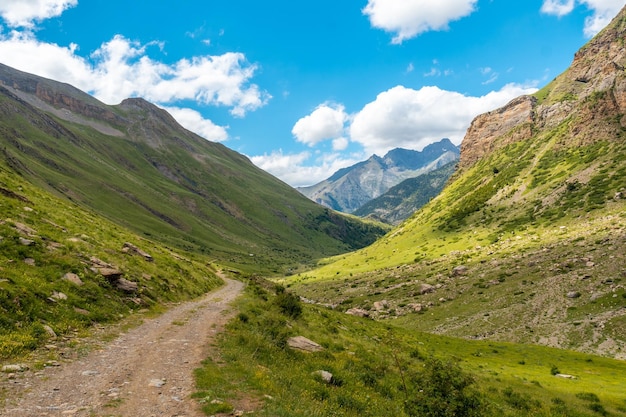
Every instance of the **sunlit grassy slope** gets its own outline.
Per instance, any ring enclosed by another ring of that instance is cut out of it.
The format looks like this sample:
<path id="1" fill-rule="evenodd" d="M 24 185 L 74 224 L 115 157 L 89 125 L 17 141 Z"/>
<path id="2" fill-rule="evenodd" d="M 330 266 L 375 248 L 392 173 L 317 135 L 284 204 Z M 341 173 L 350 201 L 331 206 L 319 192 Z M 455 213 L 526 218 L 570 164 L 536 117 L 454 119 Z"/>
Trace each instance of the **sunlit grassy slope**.
<path id="1" fill-rule="evenodd" d="M 245 297 L 238 302 L 239 314 L 230 324 L 219 345 L 221 354 L 208 359 L 196 373 L 199 392 L 195 395 L 208 415 L 226 415 L 236 410 L 267 416 L 411 416 L 434 415 L 523 416 L 569 416 L 626 415 L 626 381 L 623 377 L 626 362 L 564 350 L 491 341 L 470 341 L 418 332 L 347 315 L 317 306 L 303 305 L 301 312 L 282 293 L 253 280 Z M 322 351 L 309 354 L 286 347 L 290 336 L 304 336 L 321 345 Z M 442 408 L 468 397 L 480 400 L 470 408 L 474 413 L 443 414 Z M 468 377 L 474 382 L 461 391 L 453 391 L 452 385 Z M 330 372 L 333 378 L 327 382 L 320 378 L 318 371 Z M 426 372 L 440 360 L 436 377 Z M 433 406 L 427 412 L 416 408 L 416 404 Z"/>
<path id="2" fill-rule="evenodd" d="M 4 166 L 0 165 L 0 363 L 47 344 L 53 344 L 76 337 L 95 324 L 112 323 L 138 310 L 158 307 L 168 302 L 184 300 L 203 294 L 221 284 L 207 257 L 184 252 L 168 247 L 119 227 L 95 213 L 63 200 L 33 186 Z M 96 266 L 100 261 L 123 273 L 122 278 L 137 285 L 136 290 L 120 290 L 114 281 L 107 279 Z M 152 259 L 124 250 L 125 243 L 130 243 L 149 255 Z M 67 274 L 74 274 L 82 281 L 77 283 L 67 279 Z"/>

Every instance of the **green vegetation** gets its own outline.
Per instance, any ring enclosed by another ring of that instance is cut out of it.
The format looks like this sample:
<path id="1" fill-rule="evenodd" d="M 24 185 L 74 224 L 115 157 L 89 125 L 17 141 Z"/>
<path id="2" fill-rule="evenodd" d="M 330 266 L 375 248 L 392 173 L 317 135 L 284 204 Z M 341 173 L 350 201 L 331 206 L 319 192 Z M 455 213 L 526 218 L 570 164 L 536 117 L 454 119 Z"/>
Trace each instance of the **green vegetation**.
<path id="1" fill-rule="evenodd" d="M 188 253 L 183 255 L 155 242 L 128 232 L 96 215 L 33 187 L 26 181 L 5 168 L 0 168 L 0 284 L 0 361 L 26 354 L 58 337 L 79 335 L 96 323 L 112 323 L 141 309 L 157 309 L 165 303 L 187 299 L 199 296 L 222 283 L 211 266 L 207 267 L 205 259 Z M 95 258 L 120 270 L 125 279 L 137 285 L 137 290 L 130 292 L 118 288 L 93 267 Z M 152 262 L 122 250 L 126 241 L 134 244 L 152 257 Z M 78 284 L 63 278 L 69 273 L 81 279 Z"/>
<path id="2" fill-rule="evenodd" d="M 167 113 L 140 99 L 129 100 L 117 106 L 107 106 L 86 95 L 61 84 L 37 78 L 42 88 L 49 89 L 49 94 L 75 98 L 78 102 L 71 121 L 62 120 L 41 111 L 18 99 L 6 90 L 0 88 L 0 101 L 2 158 L 10 168 L 31 182 L 142 236 L 182 250 L 205 255 L 244 272 L 283 273 L 290 268 L 313 264 L 318 258 L 357 249 L 371 243 L 385 232 L 385 228 L 327 210 L 315 204 L 295 190 L 252 164 L 247 158 L 217 143 L 207 141 L 180 127 Z"/>
<path id="3" fill-rule="evenodd" d="M 562 350 L 489 341 L 470 341 L 411 331 L 377 322 L 351 316 L 317 306 L 303 305 L 301 314 L 295 317 L 281 310 L 279 298 L 286 293 L 283 288 L 253 277 L 246 290 L 246 295 L 237 302 L 240 315 L 231 321 L 219 344 L 220 355 L 207 360 L 196 373 L 199 392 L 193 396 L 203 403 L 207 414 L 217 413 L 215 406 L 228 404 L 228 410 L 255 411 L 255 415 L 268 416 L 436 416 L 445 415 L 468 416 L 594 416 L 602 410 L 611 415 L 621 415 L 626 398 L 626 382 L 622 377 L 626 367 L 624 362 Z M 287 346 L 287 339 L 293 336 L 304 336 L 320 344 L 325 349 L 312 353 L 296 351 Z M 553 365 L 575 378 L 571 379 L 552 375 Z M 325 381 L 318 371 L 328 371 L 333 377 Z"/>

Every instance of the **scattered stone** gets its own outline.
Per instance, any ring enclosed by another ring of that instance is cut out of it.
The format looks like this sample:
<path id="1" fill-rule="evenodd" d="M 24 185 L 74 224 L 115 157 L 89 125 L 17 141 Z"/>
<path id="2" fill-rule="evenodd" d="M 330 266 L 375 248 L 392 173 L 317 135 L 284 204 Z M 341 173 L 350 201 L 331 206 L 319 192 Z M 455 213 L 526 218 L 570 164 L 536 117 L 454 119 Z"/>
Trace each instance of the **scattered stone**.
<path id="1" fill-rule="evenodd" d="M 51 298 L 55 300 L 67 300 L 67 295 L 61 292 L 53 291 Z"/>
<path id="2" fill-rule="evenodd" d="M 2 366 L 2 372 L 23 372 L 29 369 L 28 365 L 24 364 L 8 364 L 10 365 L 6 365 Z"/>
<path id="3" fill-rule="evenodd" d="M 99 375 L 99 372 L 94 370 L 86 370 L 81 373 L 82 376 L 95 376 Z"/>
<path id="4" fill-rule="evenodd" d="M 121 290 L 131 293 L 139 291 L 138 290 L 138 284 L 134 282 L 127 280 L 123 278 L 119 278 L 115 283 L 116 287 Z"/>
<path id="5" fill-rule="evenodd" d="M 136 246 L 130 243 L 126 242 L 127 243 L 124 243 L 122 251 L 126 253 L 136 254 L 143 257 L 146 261 L 151 262 L 153 261 L 153 257 Z"/>
<path id="6" fill-rule="evenodd" d="M 34 241 L 32 240 L 21 237 L 19 239 L 19 243 L 24 246 L 30 246 L 34 244 Z"/>
<path id="7" fill-rule="evenodd" d="M 81 286 L 84 284 L 78 275 L 74 273 L 66 273 L 62 278 L 62 279 L 71 283 L 77 286 Z"/>
<path id="8" fill-rule="evenodd" d="M 595 265 L 596 264 L 592 261 L 588 261 L 587 263 L 586 261 L 586 267 L 594 267 Z"/>
<path id="9" fill-rule="evenodd" d="M 151 379 L 149 385 L 149 386 L 159 388 L 163 387 L 166 383 L 167 382 L 163 379 Z"/>
<path id="10" fill-rule="evenodd" d="M 232 412 L 232 415 L 236 417 L 240 417 L 244 415 L 245 414 L 243 410 L 236 410 Z"/>
<path id="11" fill-rule="evenodd" d="M 87 316 L 90 315 L 90 312 L 87 310 L 81 308 L 75 307 L 74 306 L 74 311 L 79 314 Z"/>
<path id="12" fill-rule="evenodd" d="M 110 281 L 114 281 L 120 278 L 123 274 L 123 272 L 118 269 L 114 268 L 106 267 L 102 267 L 104 268 L 98 268 L 97 272 L 98 272 L 103 276 Z"/>
<path id="13" fill-rule="evenodd" d="M 22 208 L 24 209 L 23 210 L 27 212 L 33 212 L 34 210 L 33 208 L 26 206 Z"/>
<path id="14" fill-rule="evenodd" d="M 312 373 L 313 377 L 318 377 L 324 382 L 328 384 L 330 384 L 332 380 L 333 376 L 330 372 L 323 370 L 317 370 Z"/>
<path id="15" fill-rule="evenodd" d="M 412 303 L 407 305 L 407 307 L 411 309 L 415 312 L 421 312 L 423 308 L 422 304 L 416 303 Z"/>
<path id="16" fill-rule="evenodd" d="M 29 236 L 34 236 L 37 234 L 36 230 L 35 230 L 28 226 L 22 223 L 16 222 L 15 221 L 14 226 L 15 228 L 18 233 Z"/>
<path id="17" fill-rule="evenodd" d="M 373 304 L 375 310 L 377 311 L 381 311 L 387 309 L 389 305 L 387 300 L 381 300 L 383 301 L 378 301 Z"/>
<path id="18" fill-rule="evenodd" d="M 53 339 L 57 337 L 57 336 L 54 330 L 48 325 L 43 325 L 43 327 L 46 332 Z"/>
<path id="19" fill-rule="evenodd" d="M 567 298 L 575 299 L 580 297 L 581 295 L 581 293 L 577 291 L 571 291 L 566 294 Z"/>
<path id="20" fill-rule="evenodd" d="M 556 377 L 567 379 L 577 379 L 577 377 L 573 375 L 557 373 L 555 376 Z"/>
<path id="21" fill-rule="evenodd" d="M 363 309 L 359 308 L 351 308 L 345 312 L 346 314 L 365 318 L 369 317 L 369 312 Z"/>
<path id="22" fill-rule="evenodd" d="M 429 284 L 423 283 L 425 284 L 421 284 L 420 291 L 419 291 L 421 295 L 423 295 L 434 292 L 436 289 L 435 287 Z"/>
<path id="23" fill-rule="evenodd" d="M 468 271 L 468 267 L 464 265 L 462 265 L 455 267 L 452 271 L 452 276 L 461 276 L 466 275 Z"/>
<path id="24" fill-rule="evenodd" d="M 31 258 L 25 258 L 24 261 L 24 263 L 30 266 L 35 266 L 36 264 L 36 263 L 35 259 Z"/>
<path id="25" fill-rule="evenodd" d="M 292 337 L 287 340 L 288 346 L 295 350 L 299 350 L 307 352 L 317 352 L 323 350 L 323 347 L 313 341 L 302 336 L 295 336 L 297 337 Z"/>

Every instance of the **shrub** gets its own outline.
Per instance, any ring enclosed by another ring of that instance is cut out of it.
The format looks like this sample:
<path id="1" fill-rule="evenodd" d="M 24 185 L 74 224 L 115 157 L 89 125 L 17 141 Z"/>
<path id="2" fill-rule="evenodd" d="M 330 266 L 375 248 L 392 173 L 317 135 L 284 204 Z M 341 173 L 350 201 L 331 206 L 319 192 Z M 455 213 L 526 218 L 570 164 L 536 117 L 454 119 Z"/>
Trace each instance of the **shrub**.
<path id="1" fill-rule="evenodd" d="M 301 303 L 299 297 L 287 292 L 283 292 L 278 294 L 275 298 L 273 302 L 280 310 L 283 314 L 294 319 L 296 319 L 301 316 L 302 312 L 302 308 Z"/>
<path id="2" fill-rule="evenodd" d="M 476 382 L 472 376 L 463 372 L 459 366 L 453 363 L 445 363 L 437 359 L 428 359 L 424 366 L 424 371 L 417 376 L 414 381 L 416 389 L 414 396 L 405 402 L 405 410 L 409 416 L 453 416 L 462 417 L 483 416 L 485 411 L 483 403 L 478 393 L 470 387 Z"/>

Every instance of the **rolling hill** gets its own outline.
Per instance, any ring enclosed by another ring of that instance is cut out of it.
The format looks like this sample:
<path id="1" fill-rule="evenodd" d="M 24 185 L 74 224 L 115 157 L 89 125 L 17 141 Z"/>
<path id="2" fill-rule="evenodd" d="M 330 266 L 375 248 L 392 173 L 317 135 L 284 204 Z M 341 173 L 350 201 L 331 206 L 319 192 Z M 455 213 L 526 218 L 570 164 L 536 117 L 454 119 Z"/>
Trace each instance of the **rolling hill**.
<path id="1" fill-rule="evenodd" d="M 309 262 L 318 257 L 352 250 L 370 244 L 385 231 L 381 228 L 339 215 L 310 201 L 290 187 L 255 166 L 245 157 L 217 143 L 210 142 L 181 127 L 167 112 L 139 98 L 128 99 L 116 106 L 108 106 L 69 85 L 30 75 L 0 64 L 0 138 L 3 159 L 7 166 L 34 183 L 144 236 L 182 249 L 206 254 L 236 268 L 259 271 L 278 271 L 285 266 Z"/>

